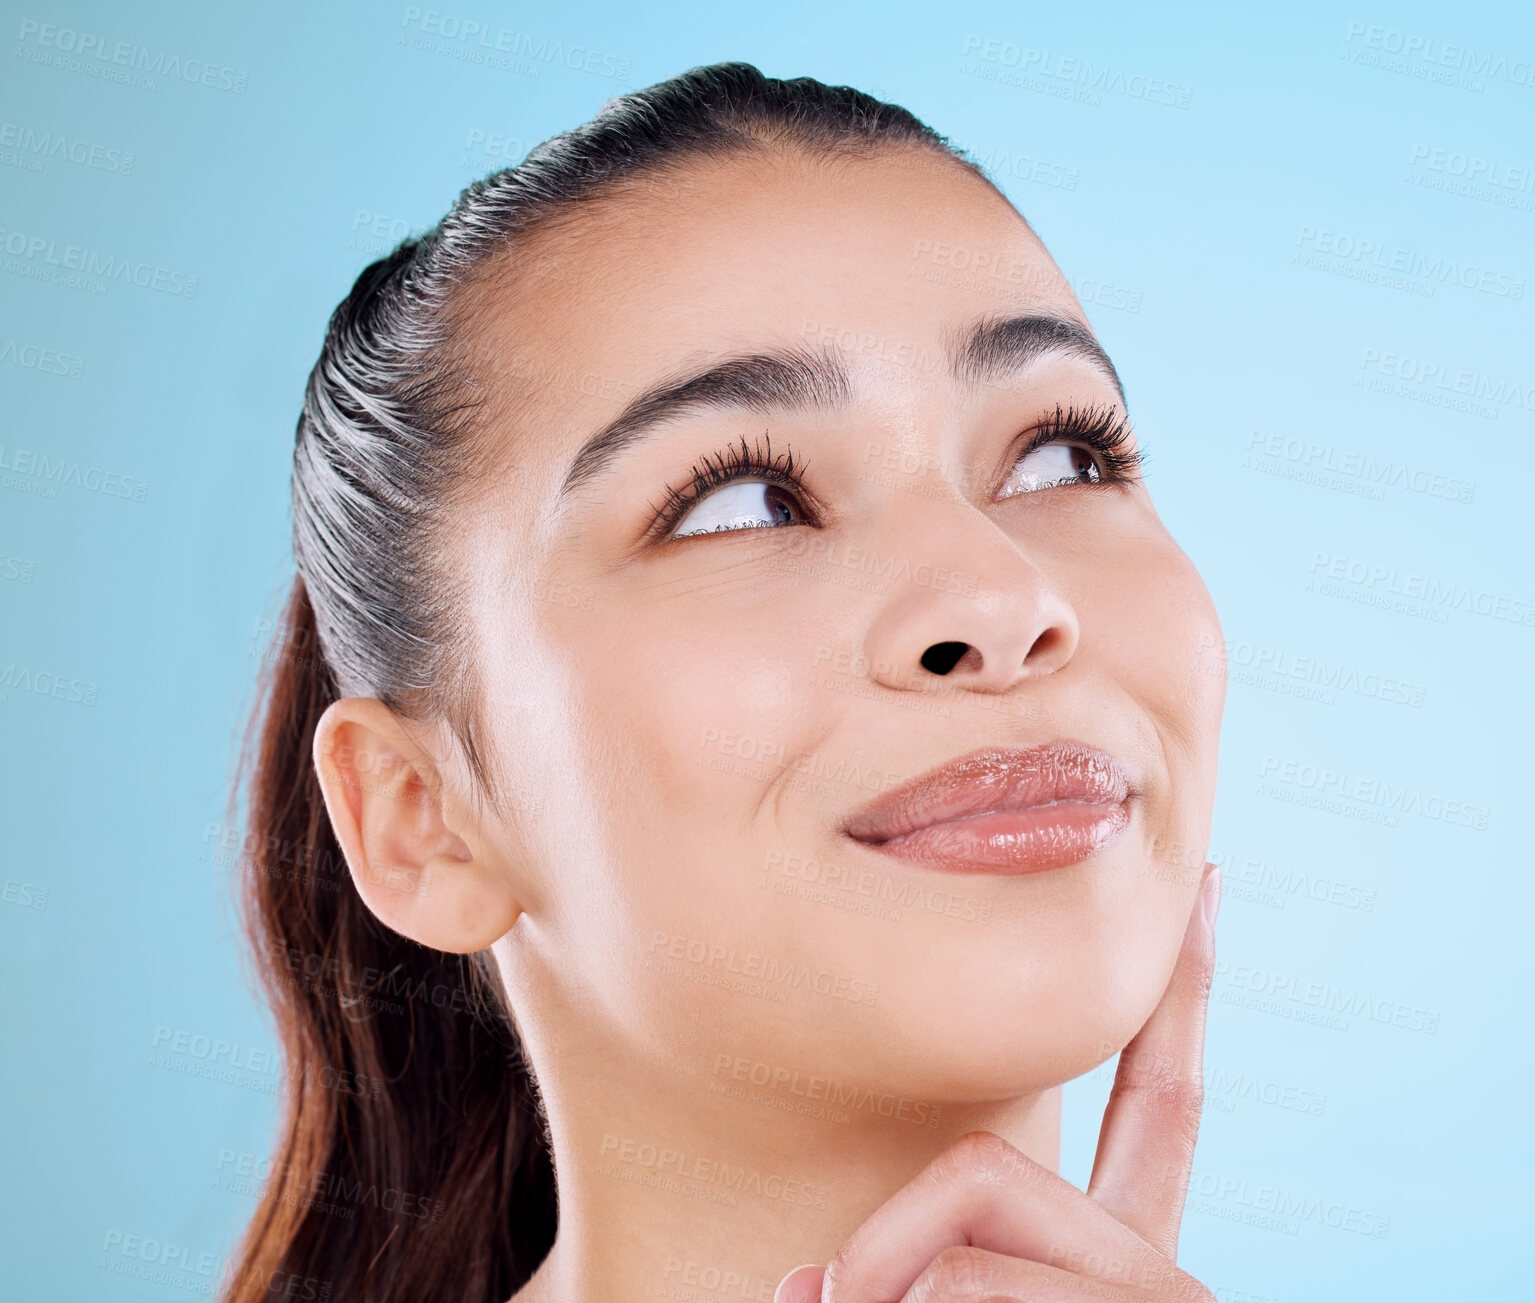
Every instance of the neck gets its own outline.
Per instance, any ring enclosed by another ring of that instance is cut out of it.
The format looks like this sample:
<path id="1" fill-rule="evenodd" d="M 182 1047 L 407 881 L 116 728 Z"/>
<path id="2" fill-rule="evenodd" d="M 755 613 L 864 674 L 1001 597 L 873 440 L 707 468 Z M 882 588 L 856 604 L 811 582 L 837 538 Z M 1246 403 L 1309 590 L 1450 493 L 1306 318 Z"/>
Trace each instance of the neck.
<path id="1" fill-rule="evenodd" d="M 984 1105 L 909 1101 L 881 1091 L 876 1083 L 843 1083 L 806 1073 L 773 1075 L 772 1068 L 723 1056 L 702 1081 L 679 1065 L 616 1061 L 610 1048 L 581 1043 L 566 1023 L 557 1037 L 544 1039 L 536 1027 L 524 1026 L 549 1116 L 560 1208 L 557 1244 L 515 1303 L 625 1303 L 666 1299 L 692 1303 L 770 1302 L 780 1277 L 799 1264 L 826 1262 L 873 1212 L 960 1135 L 975 1128 L 993 1131 L 1054 1172 L 1059 1164 L 1060 1089 Z"/>

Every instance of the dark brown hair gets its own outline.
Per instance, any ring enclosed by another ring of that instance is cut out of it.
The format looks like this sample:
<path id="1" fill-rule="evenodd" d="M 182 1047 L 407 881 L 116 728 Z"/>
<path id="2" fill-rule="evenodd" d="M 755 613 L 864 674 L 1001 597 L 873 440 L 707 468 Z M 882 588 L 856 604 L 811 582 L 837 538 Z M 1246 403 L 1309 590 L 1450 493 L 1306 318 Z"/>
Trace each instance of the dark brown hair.
<path id="1" fill-rule="evenodd" d="M 493 255 L 520 248 L 542 224 L 577 215 L 581 205 L 695 160 L 790 147 L 819 158 L 862 157 L 884 146 L 951 161 L 986 179 L 975 163 L 907 111 L 845 86 L 769 78 L 747 63 L 706 66 L 607 102 L 593 120 L 535 147 L 522 162 L 469 185 L 437 227 L 367 267 L 332 316 L 298 421 L 293 477 L 294 549 L 298 571 L 252 728 L 243 893 L 249 937 L 284 1047 L 287 1096 L 273 1167 L 224 1294 L 228 1303 L 249 1303 L 272 1295 L 391 1303 L 436 1298 L 501 1303 L 523 1286 L 554 1243 L 557 1193 L 547 1130 L 533 1077 L 488 951 L 466 956 L 435 952 L 397 934 L 373 917 L 354 887 L 329 823 L 311 756 L 318 717 L 339 695 L 376 697 L 406 716 L 447 720 L 488 800 L 496 800 L 476 734 L 474 677 L 464 647 L 450 636 L 459 589 L 437 560 L 448 506 L 474 481 L 476 417 L 484 405 L 466 344 L 471 314 L 464 288 L 486 278 Z"/>

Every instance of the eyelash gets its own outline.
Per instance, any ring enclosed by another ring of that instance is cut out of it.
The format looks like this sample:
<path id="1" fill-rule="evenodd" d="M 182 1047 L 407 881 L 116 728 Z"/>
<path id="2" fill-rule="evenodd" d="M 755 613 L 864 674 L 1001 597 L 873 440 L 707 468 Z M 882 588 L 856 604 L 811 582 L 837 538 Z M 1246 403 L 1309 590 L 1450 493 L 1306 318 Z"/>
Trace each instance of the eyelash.
<path id="1" fill-rule="evenodd" d="M 709 493 L 722 486 L 740 480 L 761 480 L 792 489 L 802 498 L 809 496 L 802 482 L 807 463 L 797 462 L 791 449 L 775 456 L 771 449 L 770 436 L 766 432 L 748 449 L 743 435 L 739 445 L 703 458 L 691 468 L 689 482 L 680 490 L 667 486 L 661 506 L 652 508 L 657 514 L 652 534 L 665 537 L 679 524 L 694 505 Z"/>
<path id="2" fill-rule="evenodd" d="M 802 499 L 809 496 L 803 482 L 807 463 L 797 462 L 791 448 L 774 456 L 769 436 L 765 433 L 748 448 L 744 435 L 739 444 L 705 457 L 691 467 L 689 481 L 680 490 L 667 485 L 661 505 L 651 507 L 656 516 L 651 536 L 667 537 L 697 503 L 715 489 L 740 480 L 764 481 L 792 489 Z M 1057 404 L 1054 413 L 1041 423 L 1010 464 L 1009 470 L 1034 451 L 1053 443 L 1074 443 L 1095 453 L 1100 466 L 1101 482 L 1126 482 L 1137 478 L 1145 457 L 1141 450 L 1129 447 L 1130 435 L 1127 419 L 1114 407 L 1063 408 Z"/>
<path id="3" fill-rule="evenodd" d="M 1101 471 L 1101 482 L 1126 482 L 1138 478 L 1145 459 L 1141 449 L 1130 447 L 1130 432 L 1127 418 L 1114 406 L 1091 405 L 1082 410 L 1074 406 L 1063 410 L 1058 404 L 1053 414 L 1042 422 L 1014 459 L 1012 466 L 1040 448 L 1053 443 L 1073 443 L 1097 453 Z"/>

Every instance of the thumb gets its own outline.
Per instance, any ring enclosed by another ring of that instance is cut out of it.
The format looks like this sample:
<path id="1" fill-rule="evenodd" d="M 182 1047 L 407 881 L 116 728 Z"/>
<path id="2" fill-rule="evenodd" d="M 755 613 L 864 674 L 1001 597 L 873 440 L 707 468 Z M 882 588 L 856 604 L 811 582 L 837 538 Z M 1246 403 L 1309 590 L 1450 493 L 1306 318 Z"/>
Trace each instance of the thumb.
<path id="1" fill-rule="evenodd" d="M 783 1277 L 774 1294 L 773 1303 L 820 1303 L 822 1286 L 825 1273 L 825 1265 L 807 1264 L 792 1270 Z"/>

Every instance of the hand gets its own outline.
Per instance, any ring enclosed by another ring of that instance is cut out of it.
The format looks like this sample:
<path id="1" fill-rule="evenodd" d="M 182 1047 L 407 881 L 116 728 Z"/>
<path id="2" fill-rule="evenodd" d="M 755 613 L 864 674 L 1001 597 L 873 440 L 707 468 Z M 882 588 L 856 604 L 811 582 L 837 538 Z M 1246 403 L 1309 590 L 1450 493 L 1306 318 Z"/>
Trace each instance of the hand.
<path id="1" fill-rule="evenodd" d="M 1085 1194 L 989 1131 L 964 1134 L 864 1222 L 827 1266 L 797 1267 L 780 1282 L 774 1303 L 1053 1303 L 1091 1298 L 1116 1303 L 1214 1303 L 1213 1293 L 1175 1266 L 1179 1230 L 1201 1114 L 1204 1023 L 1214 964 L 1213 926 L 1220 895 L 1220 869 L 1208 864 L 1167 991 L 1147 1023 L 1123 1051 L 1102 1126 L 1094 1168 Z"/>

